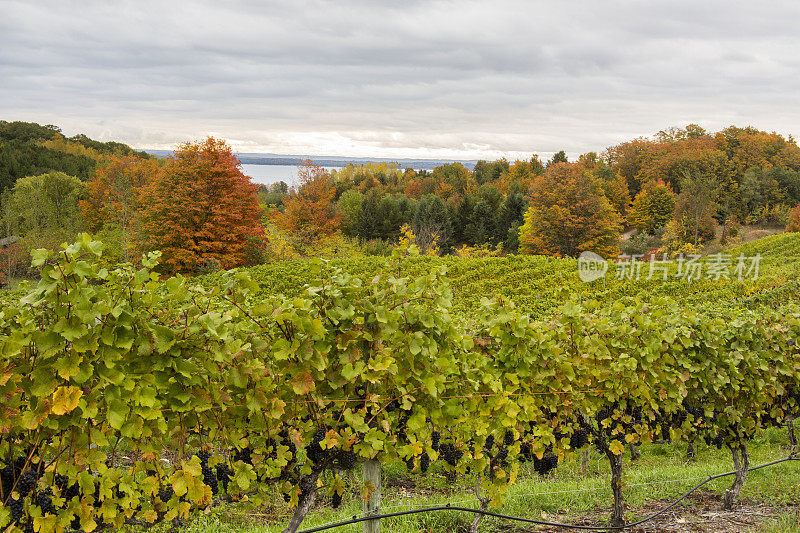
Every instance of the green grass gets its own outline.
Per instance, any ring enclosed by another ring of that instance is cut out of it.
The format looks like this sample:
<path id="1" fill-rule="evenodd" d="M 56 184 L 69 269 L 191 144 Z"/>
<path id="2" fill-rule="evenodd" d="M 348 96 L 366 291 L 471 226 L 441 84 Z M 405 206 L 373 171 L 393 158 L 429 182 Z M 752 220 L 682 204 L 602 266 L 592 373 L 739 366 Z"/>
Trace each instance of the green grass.
<path id="1" fill-rule="evenodd" d="M 800 533 L 800 518 L 797 513 L 788 513 L 783 515 L 773 524 L 769 525 L 762 530 L 765 533 Z"/>
<path id="2" fill-rule="evenodd" d="M 582 469 L 580 453 L 569 456 L 550 477 L 542 478 L 534 473 L 530 465 L 523 465 L 523 471 L 498 512 L 510 515 L 538 519 L 558 517 L 569 522 L 588 512 L 593 513 L 592 522 L 608 518 L 611 500 L 607 459 L 591 449 L 586 471 Z M 732 470 L 730 452 L 702 445 L 697 446 L 697 461 L 686 462 L 686 445 L 652 444 L 641 447 L 641 458 L 634 464 L 626 453 L 624 494 L 629 510 L 626 518 L 631 521 L 644 517 L 637 509 L 654 500 L 672 501 L 710 475 Z M 383 512 L 389 512 L 448 503 L 468 507 L 478 507 L 472 488 L 476 480 L 469 476 L 450 481 L 435 463 L 426 475 L 408 472 L 402 461 L 383 469 Z M 796 510 L 789 507 L 800 505 L 800 462 L 788 462 L 750 473 L 741 495 L 742 500 L 766 502 L 785 511 L 778 520 L 767 524 L 769 532 L 799 531 Z M 278 495 L 268 511 L 258 511 L 248 504 L 238 504 L 216 509 L 186 525 L 184 531 L 202 533 L 220 532 L 257 533 L 280 532 L 288 521 L 290 510 Z M 457 512 L 433 512 L 383 520 L 383 531 L 406 533 L 425 531 L 448 532 L 463 531 L 475 515 Z M 326 499 L 305 518 L 303 529 L 349 518 L 362 512 L 357 492 L 360 474 L 354 471 L 351 481 L 352 490 L 339 510 L 332 510 Z M 750 446 L 752 466 L 788 456 L 788 450 L 784 447 L 785 431 L 768 429 Z M 485 518 L 480 526 L 483 532 L 499 531 L 515 524 L 494 518 Z M 702 489 L 721 496 L 732 481 L 730 477 L 711 481 Z M 362 524 L 356 524 L 331 530 L 340 533 L 362 532 Z M 687 499 L 679 505 L 697 506 L 696 502 Z M 716 500 L 707 505 L 718 508 L 722 505 Z"/>

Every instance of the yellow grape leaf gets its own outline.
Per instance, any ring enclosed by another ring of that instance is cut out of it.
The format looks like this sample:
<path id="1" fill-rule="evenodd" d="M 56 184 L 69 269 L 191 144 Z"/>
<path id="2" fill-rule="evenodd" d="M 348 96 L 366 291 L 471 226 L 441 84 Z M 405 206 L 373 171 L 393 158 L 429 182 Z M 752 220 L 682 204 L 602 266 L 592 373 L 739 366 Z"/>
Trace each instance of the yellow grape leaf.
<path id="1" fill-rule="evenodd" d="M 609 450 L 616 455 L 620 455 L 625 452 L 624 451 L 624 446 L 620 441 L 616 440 L 614 440 L 609 446 Z"/>
<path id="2" fill-rule="evenodd" d="M 321 448 L 324 450 L 333 448 L 337 446 L 339 440 L 339 436 L 335 430 L 331 429 L 326 434 L 324 438 L 320 443 Z"/>
<path id="3" fill-rule="evenodd" d="M 46 516 L 33 517 L 34 529 L 42 533 L 48 533 L 56 531 L 56 526 L 59 518 L 55 515 L 46 515 Z"/>
<path id="4" fill-rule="evenodd" d="M 97 528 L 97 524 L 95 520 L 91 517 L 87 518 L 80 519 L 81 528 L 88 533 L 92 532 Z"/>
<path id="5" fill-rule="evenodd" d="M 80 399 L 84 393 L 80 388 L 73 386 L 61 386 L 54 393 L 52 403 L 51 412 L 56 415 L 62 415 L 70 412 L 76 408 Z"/>

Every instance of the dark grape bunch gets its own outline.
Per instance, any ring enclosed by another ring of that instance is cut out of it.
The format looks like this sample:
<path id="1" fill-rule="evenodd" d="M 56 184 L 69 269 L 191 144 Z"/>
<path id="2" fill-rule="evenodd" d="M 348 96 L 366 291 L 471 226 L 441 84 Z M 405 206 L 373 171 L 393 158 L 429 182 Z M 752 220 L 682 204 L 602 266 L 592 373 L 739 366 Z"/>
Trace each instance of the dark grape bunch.
<path id="1" fill-rule="evenodd" d="M 429 468 L 430 464 L 430 459 L 427 453 L 423 452 L 420 459 L 420 468 L 422 473 L 426 473 Z"/>
<path id="2" fill-rule="evenodd" d="M 8 503 L 11 512 L 12 517 L 12 521 L 18 525 L 23 516 L 23 498 L 14 499 L 16 498 L 9 498 Z"/>
<path id="3" fill-rule="evenodd" d="M 548 447 L 546 453 L 539 459 L 528 442 L 520 442 L 520 453 L 518 459 L 521 464 L 528 461 L 533 462 L 534 469 L 540 476 L 546 476 L 548 473 L 556 468 L 558 464 L 558 456 L 552 453 L 552 448 Z"/>
<path id="4" fill-rule="evenodd" d="M 327 430 L 323 427 L 319 427 L 314 435 L 310 444 L 305 447 L 307 458 L 317 465 L 327 467 L 335 467 L 344 470 L 351 470 L 357 465 L 358 459 L 355 453 L 351 451 L 346 451 L 339 448 L 334 448 L 323 450 L 320 444 L 325 436 Z"/>
<path id="5" fill-rule="evenodd" d="M 440 444 L 439 449 L 439 457 L 441 458 L 449 464 L 454 467 L 458 464 L 459 460 L 464 456 L 464 452 L 457 448 L 452 444 L 447 443 L 445 444 Z"/>
<path id="6" fill-rule="evenodd" d="M 352 470 L 358 465 L 359 459 L 355 452 L 338 447 L 323 449 L 321 444 L 329 429 L 325 426 L 318 426 L 310 441 L 304 447 L 305 455 L 312 469 L 312 474 L 299 474 L 299 467 L 303 466 L 298 462 L 299 458 L 297 447 L 289 438 L 289 432 L 286 428 L 277 433 L 281 440 L 278 446 L 276 439 L 269 439 L 267 443 L 267 458 L 277 458 L 278 447 L 283 446 L 287 447 L 291 455 L 288 459 L 288 464 L 283 467 L 277 480 L 286 480 L 295 487 L 299 485 L 301 490 L 300 497 L 301 501 L 308 496 L 311 490 L 316 490 L 316 480 L 321 472 L 327 469 Z M 284 499 L 288 502 L 290 498 L 289 493 L 283 493 Z"/>
<path id="7" fill-rule="evenodd" d="M 489 478 L 494 480 L 494 470 L 498 467 L 506 467 L 508 464 L 508 457 L 509 453 L 506 442 L 513 444 L 514 440 L 513 432 L 505 432 L 503 439 L 503 444 L 497 444 L 493 435 L 487 436 L 482 449 L 484 453 L 490 458 L 489 467 Z"/>
<path id="8" fill-rule="evenodd" d="M 311 443 L 306 448 L 306 452 L 308 459 L 315 463 L 322 463 L 326 455 L 325 450 L 322 450 L 320 443 L 324 439 L 326 432 L 324 427 L 319 427 L 312 439 Z"/>
<path id="9" fill-rule="evenodd" d="M 403 443 L 408 442 L 406 431 L 407 427 L 407 423 L 410 418 L 410 412 L 402 412 L 404 413 L 401 417 L 398 423 L 397 430 L 397 436 L 398 442 Z"/>
<path id="10" fill-rule="evenodd" d="M 420 472 L 426 473 L 430 466 L 430 459 L 429 455 L 425 451 L 421 455 L 417 456 L 410 456 L 404 460 L 406 464 L 408 471 L 413 470 L 415 462 L 415 458 L 419 457 Z"/>
<path id="11" fill-rule="evenodd" d="M 203 483 L 211 488 L 212 495 L 216 495 L 218 492 L 218 486 L 216 472 L 207 464 L 211 454 L 206 450 L 201 450 L 195 455 L 200 459 L 202 476 L 203 476 Z"/>
<path id="12" fill-rule="evenodd" d="M 534 455 L 533 459 L 533 463 L 534 469 L 540 476 L 545 476 L 551 471 L 557 468 L 558 462 L 558 456 L 554 454 L 550 453 L 545 455 L 540 459 Z"/>
<path id="13" fill-rule="evenodd" d="M 54 477 L 54 484 L 59 490 L 63 498 L 67 501 L 69 501 L 80 494 L 80 491 L 78 483 L 69 484 L 69 478 L 60 474 L 56 474 Z"/>
<path id="14" fill-rule="evenodd" d="M 53 494 L 52 489 L 48 488 L 42 491 L 41 491 L 36 494 L 35 502 L 41 509 L 43 515 L 53 514 L 55 510 L 53 505 L 52 498 Z"/>
<path id="15" fill-rule="evenodd" d="M 172 498 L 174 494 L 174 490 L 171 484 L 170 485 L 163 486 L 159 489 L 158 496 L 162 502 L 166 503 Z"/>
<path id="16" fill-rule="evenodd" d="M 31 503 L 40 507 L 43 514 L 49 514 L 54 512 L 51 496 L 53 495 L 52 489 L 48 488 L 37 491 L 37 485 L 41 476 L 42 464 L 35 461 L 29 461 L 30 450 L 26 453 L 8 461 L 0 472 L 0 492 L 11 512 L 11 522 L 25 531 L 34 531 L 31 521 L 24 521 L 24 510 L 25 500 L 29 499 Z M 0 524 L 0 529 L 5 529 L 10 524 Z M 10 497 L 13 492 L 18 494 L 17 498 Z"/>
<path id="17" fill-rule="evenodd" d="M 334 509 L 335 509 L 339 508 L 342 502 L 342 495 L 335 491 L 331 497 L 331 504 L 333 508 Z"/>
<path id="18" fill-rule="evenodd" d="M 233 470 L 227 464 L 221 463 L 216 465 L 216 479 L 223 484 L 223 489 L 227 494 L 228 485 L 232 478 L 233 474 Z"/>
<path id="19" fill-rule="evenodd" d="M 617 441 L 625 445 L 625 431 L 623 427 L 621 431 L 614 431 L 620 429 L 622 425 L 617 415 L 615 417 L 616 404 L 609 409 L 601 409 L 596 413 L 595 418 L 597 424 L 597 428 L 605 437 L 608 441 Z M 604 452 L 604 446 L 609 445 L 600 438 L 594 442 L 599 452 Z M 611 420 L 605 427 L 603 423 L 607 420 Z"/>
<path id="20" fill-rule="evenodd" d="M 241 461 L 246 464 L 252 465 L 252 459 L 251 455 L 252 451 L 248 446 L 244 448 L 234 448 L 233 453 L 234 462 Z"/>
<path id="21" fill-rule="evenodd" d="M 572 433 L 570 437 L 570 448 L 574 450 L 581 449 L 589 443 L 589 436 L 587 432 L 584 428 L 575 428 Z"/>
<path id="22" fill-rule="evenodd" d="M 32 492 L 36 485 L 37 481 L 37 477 L 34 472 L 29 470 L 21 475 L 17 482 L 16 489 L 19 494 L 24 498 L 28 496 Z"/>

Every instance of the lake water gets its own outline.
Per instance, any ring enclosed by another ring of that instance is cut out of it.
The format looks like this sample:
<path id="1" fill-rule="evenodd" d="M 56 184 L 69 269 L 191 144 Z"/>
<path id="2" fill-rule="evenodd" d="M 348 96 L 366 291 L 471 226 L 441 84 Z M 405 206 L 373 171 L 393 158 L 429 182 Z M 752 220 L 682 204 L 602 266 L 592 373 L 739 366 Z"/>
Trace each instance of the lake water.
<path id="1" fill-rule="evenodd" d="M 285 182 L 290 186 L 297 185 L 297 175 L 298 167 L 295 165 L 268 165 L 242 164 L 241 167 L 244 174 L 252 178 L 253 183 L 268 185 L 281 181 Z M 333 169 L 338 167 L 321 167 L 327 170 Z"/>

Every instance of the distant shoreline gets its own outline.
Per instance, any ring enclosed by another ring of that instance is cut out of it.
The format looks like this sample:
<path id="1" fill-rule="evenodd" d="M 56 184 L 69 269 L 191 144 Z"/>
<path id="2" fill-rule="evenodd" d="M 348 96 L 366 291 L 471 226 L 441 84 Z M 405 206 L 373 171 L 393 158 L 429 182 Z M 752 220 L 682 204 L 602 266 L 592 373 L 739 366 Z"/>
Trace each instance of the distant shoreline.
<path id="1" fill-rule="evenodd" d="M 478 160 L 464 160 L 404 159 L 358 158 L 308 156 L 296 155 L 262 154 L 243 153 L 236 154 L 241 164 L 258 165 L 297 166 L 308 160 L 318 166 L 343 168 L 351 164 L 358 166 L 371 163 L 394 163 L 403 169 L 407 168 L 431 170 L 439 166 L 457 162 L 472 170 Z M 166 157 L 174 152 L 167 150 L 143 150 L 149 154 L 159 157 Z"/>

